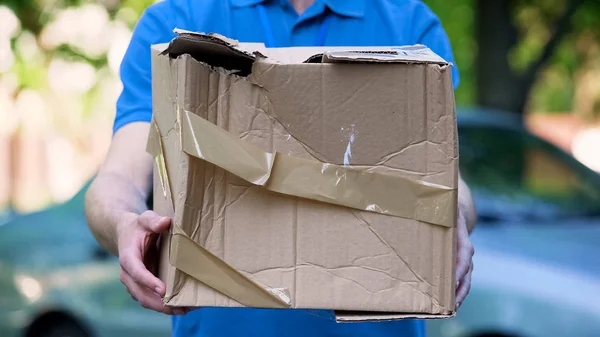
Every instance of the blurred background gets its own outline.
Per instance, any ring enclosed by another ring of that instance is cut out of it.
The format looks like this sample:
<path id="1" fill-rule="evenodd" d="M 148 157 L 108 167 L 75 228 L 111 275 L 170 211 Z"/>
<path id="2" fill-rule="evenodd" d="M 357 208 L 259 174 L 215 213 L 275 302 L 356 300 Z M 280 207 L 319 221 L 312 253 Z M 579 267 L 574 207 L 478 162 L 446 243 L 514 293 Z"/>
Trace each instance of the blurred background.
<path id="1" fill-rule="evenodd" d="M 480 213 L 480 225 L 473 237 L 477 251 L 473 290 L 457 318 L 431 323 L 428 331 L 435 336 L 600 336 L 600 268 L 598 243 L 600 239 L 600 80 L 600 0 L 426 0 L 449 34 L 462 80 L 456 94 L 459 117 L 461 172 L 473 190 Z M 117 96 L 122 88 L 117 71 L 137 19 L 154 0 L 0 0 L 0 327 L 14 328 L 15 336 L 50 337 L 82 336 L 131 336 L 168 336 L 169 319 L 143 311 L 131 302 L 118 281 L 116 261 L 96 245 L 83 223 L 83 197 L 88 180 L 95 174 L 109 146 Z M 42 246 L 45 241 L 47 250 L 27 251 L 27 245 Z M 68 234 L 52 235 L 57 225 Z M 8 311 L 16 303 L 26 309 Z"/>

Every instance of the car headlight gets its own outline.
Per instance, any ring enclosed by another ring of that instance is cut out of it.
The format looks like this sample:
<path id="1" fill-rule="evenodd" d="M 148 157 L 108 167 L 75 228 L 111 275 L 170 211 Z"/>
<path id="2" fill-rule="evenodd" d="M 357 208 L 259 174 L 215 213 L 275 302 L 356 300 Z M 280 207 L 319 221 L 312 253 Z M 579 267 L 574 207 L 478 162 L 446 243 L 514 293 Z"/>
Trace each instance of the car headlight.
<path id="1" fill-rule="evenodd" d="M 30 276 L 22 274 L 17 274 L 14 278 L 15 283 L 16 287 L 20 293 L 30 301 L 33 302 L 39 299 L 42 295 L 43 290 L 42 286 L 40 282 L 34 278 Z"/>

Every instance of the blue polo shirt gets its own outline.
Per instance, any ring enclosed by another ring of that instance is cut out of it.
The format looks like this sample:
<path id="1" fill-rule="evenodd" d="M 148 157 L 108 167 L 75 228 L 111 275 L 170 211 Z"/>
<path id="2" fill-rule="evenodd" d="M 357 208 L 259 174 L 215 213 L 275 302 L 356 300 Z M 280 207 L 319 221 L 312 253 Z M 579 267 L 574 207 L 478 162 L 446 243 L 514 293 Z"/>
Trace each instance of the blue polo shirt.
<path id="1" fill-rule="evenodd" d="M 121 66 L 120 73 L 124 88 L 117 102 L 117 111 L 113 131 L 129 123 L 142 121 L 149 122 L 152 114 L 151 99 L 151 73 L 150 44 L 169 42 L 174 36 L 173 29 L 177 28 L 208 33 L 215 32 L 243 42 L 262 42 L 271 47 L 323 45 L 328 46 L 380 46 L 424 44 L 449 62 L 454 62 L 449 40 L 439 20 L 424 3 L 416 0 L 317 0 L 302 15 L 298 15 L 288 0 L 165 0 L 149 7 L 139 21 Z M 234 336 L 262 337 L 281 336 L 345 336 L 349 337 L 384 336 L 424 336 L 424 321 L 410 320 L 373 323 L 336 323 L 332 312 L 309 310 L 279 310 L 203 308 L 173 319 L 173 335 L 177 337 Z M 454 88 L 459 84 L 458 69 L 453 66 L 452 75 Z"/>

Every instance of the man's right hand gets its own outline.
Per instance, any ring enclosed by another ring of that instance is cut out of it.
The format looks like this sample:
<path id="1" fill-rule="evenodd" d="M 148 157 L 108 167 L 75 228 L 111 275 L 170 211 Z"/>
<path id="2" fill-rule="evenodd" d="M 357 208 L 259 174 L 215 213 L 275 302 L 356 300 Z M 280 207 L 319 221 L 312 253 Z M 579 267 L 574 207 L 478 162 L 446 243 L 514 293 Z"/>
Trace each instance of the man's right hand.
<path id="1" fill-rule="evenodd" d="M 166 308 L 162 302 L 166 292 L 166 286 L 145 266 L 144 261 L 156 260 L 156 243 L 160 233 L 167 231 L 171 224 L 171 219 L 161 217 L 154 212 L 147 210 L 146 202 L 152 188 L 153 158 L 145 151 L 150 124 L 146 122 L 134 122 L 124 126 L 115 133 L 105 161 L 86 194 L 86 216 L 90 229 L 100 244 L 110 252 L 119 256 L 121 268 L 121 279 L 131 296 L 140 303 L 143 307 L 167 314 L 185 314 L 186 308 Z"/>
<path id="2" fill-rule="evenodd" d="M 146 211 L 140 215 L 129 213 L 125 214 L 117 226 L 118 238 L 118 248 L 121 271 L 120 277 L 121 281 L 126 287 L 129 294 L 145 308 L 168 314 L 183 315 L 187 311 L 182 308 L 169 308 L 164 306 L 163 299 L 165 292 L 165 284 L 150 272 L 144 264 L 144 257 L 151 249 L 155 249 L 159 234 L 168 230 L 172 219 L 165 217 L 161 217 L 152 211 Z"/>

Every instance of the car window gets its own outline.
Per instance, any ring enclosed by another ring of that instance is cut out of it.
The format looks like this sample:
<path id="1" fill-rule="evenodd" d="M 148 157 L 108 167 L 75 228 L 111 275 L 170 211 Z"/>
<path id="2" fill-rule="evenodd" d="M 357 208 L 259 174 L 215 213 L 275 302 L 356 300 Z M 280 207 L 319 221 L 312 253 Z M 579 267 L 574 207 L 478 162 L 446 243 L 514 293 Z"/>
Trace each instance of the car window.
<path id="1" fill-rule="evenodd" d="M 4 261 L 13 266 L 25 266 L 39 271 L 50 270 L 59 266 L 75 265 L 86 262 L 95 258 L 97 245 L 85 222 L 85 217 L 77 212 L 63 208 L 53 208 L 42 212 L 15 218 L 13 222 L 0 226 L 0 261 Z"/>
<path id="2" fill-rule="evenodd" d="M 580 165 L 556 148 L 525 131 L 475 126 L 459 127 L 460 164 L 461 174 L 472 190 L 481 219 L 551 219 L 559 217 L 586 216 L 600 214 L 600 187 L 598 183 L 599 176 Z"/>

